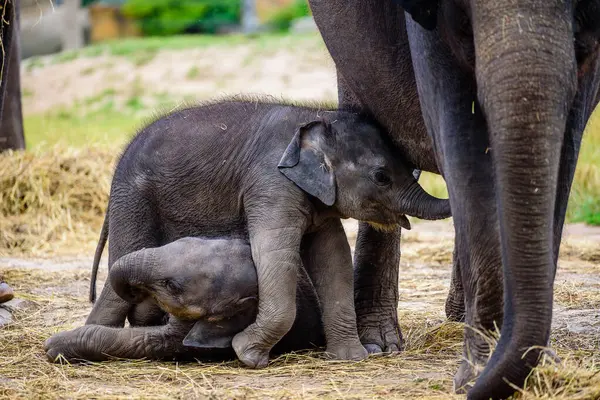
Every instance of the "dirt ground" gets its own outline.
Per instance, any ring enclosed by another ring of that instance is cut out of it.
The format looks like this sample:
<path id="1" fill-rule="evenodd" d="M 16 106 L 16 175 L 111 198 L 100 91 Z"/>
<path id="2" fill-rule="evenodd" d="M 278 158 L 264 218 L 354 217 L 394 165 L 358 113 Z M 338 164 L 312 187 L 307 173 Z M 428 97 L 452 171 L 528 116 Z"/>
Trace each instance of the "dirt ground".
<path id="1" fill-rule="evenodd" d="M 3 328 L 0 349 L 0 398 L 186 398 L 193 397 L 224 398 L 434 398 L 447 399 L 452 389 L 452 377 L 461 355 L 461 325 L 444 323 L 443 307 L 449 284 L 453 238 L 451 221 L 416 222 L 411 230 L 403 235 L 399 285 L 400 290 L 399 319 L 406 341 L 406 352 L 386 356 L 374 356 L 360 363 L 325 361 L 319 353 L 290 355 L 277 358 L 266 370 L 254 371 L 243 368 L 236 362 L 221 364 L 191 364 L 115 361 L 85 365 L 54 365 L 47 362 L 42 349 L 43 341 L 53 333 L 82 325 L 91 307 L 87 300 L 92 252 L 87 251 L 78 256 L 56 257 L 52 259 L 0 258 L 0 268 L 21 298 L 28 300 L 26 309 L 14 313 L 14 323 Z M 541 368 L 524 398 L 598 398 L 600 391 L 598 376 L 600 328 L 600 229 L 570 224 L 564 239 L 556 285 L 553 345 L 565 366 L 552 365 Z M 345 224 L 351 245 L 355 242 L 356 222 L 348 219 Z M 107 274 L 104 261 L 101 268 L 101 285 Z"/>

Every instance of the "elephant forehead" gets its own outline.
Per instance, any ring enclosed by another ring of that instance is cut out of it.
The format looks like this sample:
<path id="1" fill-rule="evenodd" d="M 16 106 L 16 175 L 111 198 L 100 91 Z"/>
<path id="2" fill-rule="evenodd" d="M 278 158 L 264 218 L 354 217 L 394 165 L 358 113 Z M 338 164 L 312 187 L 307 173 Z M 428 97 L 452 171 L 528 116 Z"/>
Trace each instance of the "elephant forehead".
<path id="1" fill-rule="evenodd" d="M 376 153 L 370 149 L 363 149 L 359 152 L 356 152 L 355 156 L 344 161 L 343 166 L 351 170 L 356 170 L 367 167 L 381 166 L 385 166 L 389 163 L 384 156 Z"/>

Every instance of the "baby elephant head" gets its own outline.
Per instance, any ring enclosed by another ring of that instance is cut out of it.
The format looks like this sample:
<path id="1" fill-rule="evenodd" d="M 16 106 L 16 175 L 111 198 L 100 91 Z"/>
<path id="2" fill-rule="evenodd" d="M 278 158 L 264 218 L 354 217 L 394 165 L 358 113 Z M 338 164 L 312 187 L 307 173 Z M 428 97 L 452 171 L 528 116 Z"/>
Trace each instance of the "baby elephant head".
<path id="1" fill-rule="evenodd" d="M 230 239 L 226 240 L 218 239 L 184 238 L 160 247 L 138 250 L 122 257 L 115 262 L 110 270 L 109 279 L 113 288 L 118 295 L 130 303 L 140 303 L 150 296 L 165 311 L 181 319 L 217 321 L 247 309 L 255 309 L 257 305 L 257 279 L 249 244 L 242 240 Z"/>
<path id="2" fill-rule="evenodd" d="M 415 179 L 410 168 L 402 162 L 393 145 L 376 125 L 352 112 L 341 112 L 328 113 L 327 119 L 309 122 L 299 127 L 279 163 L 278 168 L 285 176 L 310 195 L 315 197 L 328 206 L 333 206 L 342 217 L 349 217 L 368 222 L 375 226 L 386 228 L 392 228 L 397 225 L 411 229 L 406 215 L 424 219 L 443 219 L 451 216 L 449 200 L 436 198 L 425 192 Z"/>

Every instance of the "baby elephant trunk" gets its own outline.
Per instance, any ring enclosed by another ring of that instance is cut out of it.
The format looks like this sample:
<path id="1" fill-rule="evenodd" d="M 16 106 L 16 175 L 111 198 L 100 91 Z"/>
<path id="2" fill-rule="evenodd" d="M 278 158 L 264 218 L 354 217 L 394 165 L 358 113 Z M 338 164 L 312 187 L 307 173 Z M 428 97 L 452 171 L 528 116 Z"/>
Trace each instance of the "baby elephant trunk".
<path id="1" fill-rule="evenodd" d="M 149 281 L 156 262 L 156 258 L 154 249 L 142 249 L 126 255 L 118 259 L 112 266 L 109 273 L 109 279 L 112 286 L 116 293 L 124 300 L 130 303 L 139 303 L 149 296 L 145 288 Z"/>
<path id="2" fill-rule="evenodd" d="M 427 220 L 434 220 L 447 218 L 451 217 L 450 203 L 448 199 L 439 199 L 429 194 L 419 185 L 417 181 L 413 181 L 408 188 L 402 191 L 399 201 L 400 208 L 403 214 Z"/>

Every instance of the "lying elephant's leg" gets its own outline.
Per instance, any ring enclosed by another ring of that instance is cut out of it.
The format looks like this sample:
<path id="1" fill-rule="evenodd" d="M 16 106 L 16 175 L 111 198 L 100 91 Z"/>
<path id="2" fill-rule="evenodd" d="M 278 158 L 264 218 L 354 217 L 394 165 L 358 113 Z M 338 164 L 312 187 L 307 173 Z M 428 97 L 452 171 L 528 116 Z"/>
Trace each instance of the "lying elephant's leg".
<path id="1" fill-rule="evenodd" d="M 172 318 L 169 324 L 156 327 L 141 327 L 121 328 L 109 327 L 98 325 L 86 325 L 72 330 L 59 333 L 48 339 L 44 344 L 44 348 L 50 361 L 57 362 L 59 354 L 69 361 L 85 360 L 90 361 L 102 361 L 111 358 L 140 359 L 144 358 L 153 359 L 164 359 L 177 358 L 177 355 L 184 352 L 183 339 L 193 324 L 193 322 L 187 322 Z"/>

